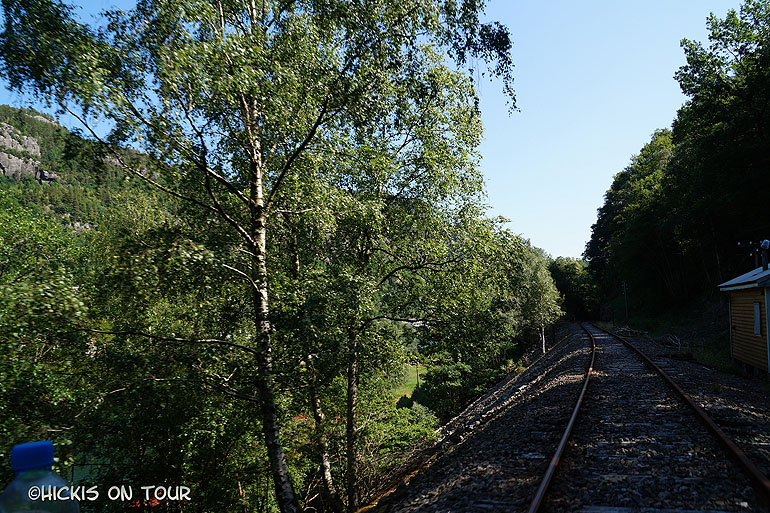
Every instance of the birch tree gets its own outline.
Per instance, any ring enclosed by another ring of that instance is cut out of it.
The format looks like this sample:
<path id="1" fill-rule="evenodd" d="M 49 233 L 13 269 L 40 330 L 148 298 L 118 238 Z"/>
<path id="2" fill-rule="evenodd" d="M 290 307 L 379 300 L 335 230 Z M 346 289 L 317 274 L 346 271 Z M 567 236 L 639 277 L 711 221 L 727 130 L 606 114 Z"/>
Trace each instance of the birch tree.
<path id="1" fill-rule="evenodd" d="M 92 137 L 104 143 L 114 161 L 127 172 L 200 211 L 205 221 L 229 229 L 232 258 L 223 264 L 248 294 L 253 332 L 243 343 L 213 339 L 205 333 L 189 334 L 200 341 L 227 345 L 256 358 L 253 390 L 260 406 L 262 428 L 280 510 L 287 512 L 300 509 L 282 447 L 274 384 L 274 350 L 271 338 L 276 328 L 271 322 L 270 269 L 267 245 L 278 215 L 298 215 L 288 183 L 303 179 L 304 162 L 313 154 L 322 159 L 340 149 L 339 141 L 353 131 L 364 137 L 376 130 L 376 121 L 382 118 L 383 89 L 404 78 L 424 45 L 432 45 L 465 68 L 477 58 L 489 63 L 489 72 L 500 77 L 513 105 L 509 32 L 499 24 L 481 24 L 483 0 L 422 0 L 359 2 L 336 1 L 174 0 L 140 0 L 134 10 L 105 12 L 102 26 L 94 27 L 79 23 L 71 7 L 57 0 L 4 0 L 5 28 L 0 41 L 2 68 L 15 89 L 35 93 L 81 121 Z M 151 157 L 138 163 L 125 148 L 139 149 Z M 106 121 L 110 128 L 107 134 L 96 121 Z"/>

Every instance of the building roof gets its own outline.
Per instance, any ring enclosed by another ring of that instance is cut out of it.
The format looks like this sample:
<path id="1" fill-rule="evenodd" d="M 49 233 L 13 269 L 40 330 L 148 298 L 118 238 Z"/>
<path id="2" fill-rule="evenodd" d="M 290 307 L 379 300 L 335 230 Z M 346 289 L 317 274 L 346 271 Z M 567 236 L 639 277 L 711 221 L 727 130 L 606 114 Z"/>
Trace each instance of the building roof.
<path id="1" fill-rule="evenodd" d="M 761 266 L 755 269 L 733 279 L 725 282 L 719 285 L 720 290 L 725 291 L 759 287 L 766 287 L 770 286 L 770 268 L 763 270 Z"/>

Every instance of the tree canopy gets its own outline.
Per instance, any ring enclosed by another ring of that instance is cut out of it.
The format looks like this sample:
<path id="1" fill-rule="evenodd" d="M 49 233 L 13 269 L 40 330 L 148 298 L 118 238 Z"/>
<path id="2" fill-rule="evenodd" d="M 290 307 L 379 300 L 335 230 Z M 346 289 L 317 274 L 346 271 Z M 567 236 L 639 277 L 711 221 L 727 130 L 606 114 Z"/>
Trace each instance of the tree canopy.
<path id="1" fill-rule="evenodd" d="M 770 1 L 746 0 L 738 11 L 731 9 L 723 19 L 712 14 L 708 19 L 709 45 L 684 39 L 682 43 L 687 62 L 674 74 L 688 100 L 678 111 L 672 130 L 658 130 L 625 170 L 617 175 L 606 195 L 585 253 L 593 273 L 602 284 L 605 293 L 617 294 L 623 281 L 639 306 L 654 310 L 698 295 L 714 293 L 715 285 L 754 266 L 747 252 L 741 252 L 738 244 L 767 238 L 770 227 L 763 196 L 769 185 L 767 128 L 770 43 L 768 28 L 770 21 Z"/>
<path id="2" fill-rule="evenodd" d="M 83 460 L 112 464 L 95 471 L 100 480 L 163 474 L 172 481 L 184 478 L 196 483 L 197 509 L 355 510 L 375 488 L 379 474 L 406 457 L 401 449 L 429 442 L 436 419 L 421 405 L 399 412 L 388 393 L 401 378 L 410 347 L 475 372 L 460 377 L 460 387 L 483 391 L 521 351 L 526 337 L 558 317 L 557 297 L 542 255 L 483 216 L 484 195 L 476 150 L 482 132 L 472 75 L 456 69 L 479 62 L 501 80 L 514 108 L 508 30 L 497 23 L 480 23 L 484 2 L 474 0 L 349 2 L 329 1 L 274 2 L 145 0 L 129 11 L 107 11 L 101 25 L 87 26 L 73 16 L 73 8 L 57 0 L 3 1 L 5 29 L 0 38 L 0 63 L 15 88 L 35 94 L 82 121 L 94 147 L 98 166 L 113 166 L 145 187 L 110 189 L 109 203 L 77 268 L 76 288 L 84 307 L 76 318 L 51 303 L 62 330 L 90 351 L 79 378 L 90 385 L 71 401 L 73 414 L 62 419 Z M 450 415 L 472 398 L 467 393 L 439 414 Z M 77 382 L 66 381 L 64 390 L 78 389 Z"/>

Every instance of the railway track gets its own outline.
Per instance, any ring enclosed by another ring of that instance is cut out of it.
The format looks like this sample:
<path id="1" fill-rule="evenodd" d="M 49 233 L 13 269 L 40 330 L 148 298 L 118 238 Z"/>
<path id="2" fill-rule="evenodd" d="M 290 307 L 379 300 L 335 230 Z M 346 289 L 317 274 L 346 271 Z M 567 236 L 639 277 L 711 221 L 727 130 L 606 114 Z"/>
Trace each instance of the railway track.
<path id="1" fill-rule="evenodd" d="M 554 454 L 547 468 L 543 478 L 536 492 L 529 509 L 529 513 L 537 513 L 542 504 L 551 481 L 557 469 L 572 432 L 574 425 L 583 403 L 595 362 L 596 352 L 596 345 L 595 338 L 587 327 L 583 324 L 582 328 L 588 336 L 591 342 L 591 359 L 584 378 L 582 389 L 573 409 L 572 414 Z"/>
<path id="2" fill-rule="evenodd" d="M 731 374 L 726 374 L 692 361 L 646 337 L 639 337 L 630 339 L 636 347 L 641 349 L 659 366 L 675 379 L 685 392 L 702 408 L 707 411 L 717 424 L 747 455 L 757 465 L 764 475 L 770 476 L 770 399 L 763 384 L 757 380 Z"/>
<path id="3" fill-rule="evenodd" d="M 580 394 L 590 357 L 590 347 L 580 330 L 573 327 L 570 336 L 520 375 L 505 381 L 494 392 L 494 402 L 489 394 L 444 428 L 444 437 L 433 452 L 436 456 L 421 466 L 416 473 L 411 473 L 393 490 L 364 509 L 373 512 L 396 512 L 525 511 L 540 482 L 540 478 L 569 420 L 576 397 Z"/>
<path id="4" fill-rule="evenodd" d="M 706 420 L 707 429 L 698 421 L 697 404 L 661 378 L 651 361 L 634 352 L 632 344 L 590 325 L 584 325 L 585 337 L 576 332 L 560 349 L 549 354 L 517 378 L 505 382 L 450 425 L 433 458 L 388 495 L 366 509 L 383 512 L 468 511 L 580 511 L 587 513 L 614 513 L 641 510 L 667 512 L 768 511 L 759 496 L 770 493 L 767 480 L 726 436 L 714 421 Z"/>
<path id="5" fill-rule="evenodd" d="M 590 394 L 570 445 L 540 511 L 629 511 L 643 509 L 677 511 L 731 511 L 764 510 L 751 485 L 764 492 L 766 480 L 761 474 L 752 475 L 733 462 L 743 460 L 742 466 L 752 466 L 740 452 L 725 453 L 736 449 L 731 442 L 715 438 L 714 434 L 722 431 L 711 421 L 706 419 L 707 429 L 694 411 L 698 409 L 682 392 L 671 387 L 642 355 L 620 338 L 589 325 L 588 329 L 596 340 L 599 352 Z"/>

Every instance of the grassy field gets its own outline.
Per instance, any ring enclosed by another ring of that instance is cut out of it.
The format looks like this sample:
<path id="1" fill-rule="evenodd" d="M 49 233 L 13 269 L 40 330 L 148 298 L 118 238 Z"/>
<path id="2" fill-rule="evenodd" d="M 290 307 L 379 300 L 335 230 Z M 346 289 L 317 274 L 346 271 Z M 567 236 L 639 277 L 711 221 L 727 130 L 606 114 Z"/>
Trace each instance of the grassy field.
<path id="1" fill-rule="evenodd" d="M 398 387 L 394 389 L 395 401 L 405 394 L 409 398 L 417 385 L 417 367 L 413 365 L 409 365 L 407 373 L 404 383 Z M 421 380 L 427 372 L 427 367 L 423 365 L 419 365 L 419 374 Z"/>

